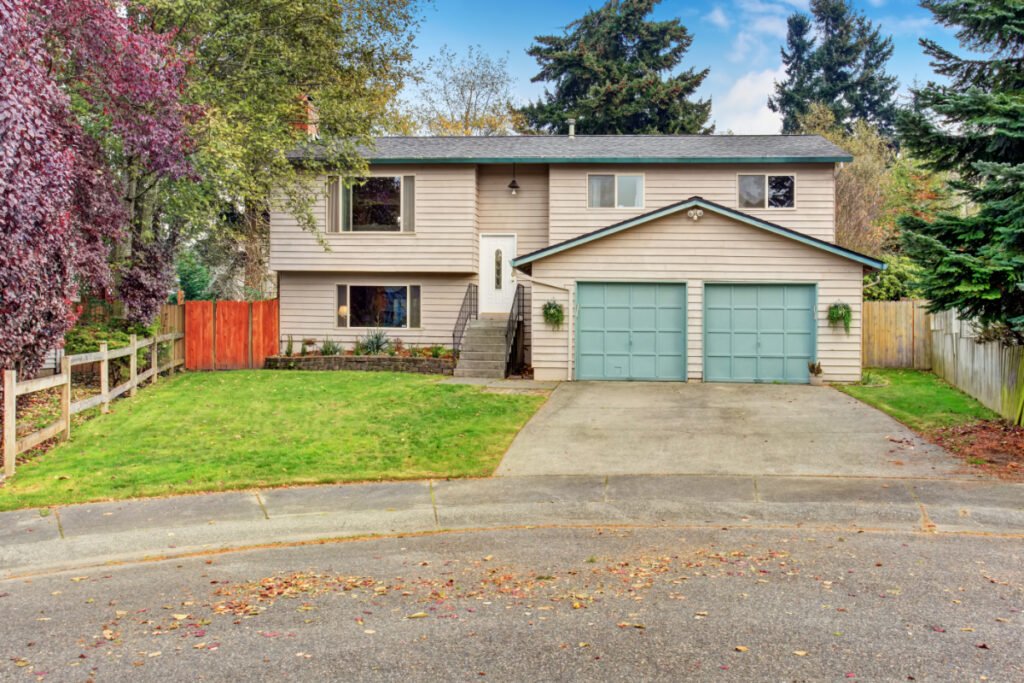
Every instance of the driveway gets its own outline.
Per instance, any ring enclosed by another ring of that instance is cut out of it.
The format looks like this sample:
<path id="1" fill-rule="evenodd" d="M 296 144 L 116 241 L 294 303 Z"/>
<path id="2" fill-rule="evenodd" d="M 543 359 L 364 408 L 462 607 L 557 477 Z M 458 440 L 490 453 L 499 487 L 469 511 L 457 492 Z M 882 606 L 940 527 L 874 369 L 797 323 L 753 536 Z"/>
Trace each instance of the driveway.
<path id="1" fill-rule="evenodd" d="M 973 477 L 960 471 L 958 461 L 941 449 L 924 442 L 905 426 L 871 407 L 830 388 L 787 385 L 577 382 L 562 384 L 516 438 L 497 471 L 498 476 L 570 474 L 712 474 L 879 477 Z"/>

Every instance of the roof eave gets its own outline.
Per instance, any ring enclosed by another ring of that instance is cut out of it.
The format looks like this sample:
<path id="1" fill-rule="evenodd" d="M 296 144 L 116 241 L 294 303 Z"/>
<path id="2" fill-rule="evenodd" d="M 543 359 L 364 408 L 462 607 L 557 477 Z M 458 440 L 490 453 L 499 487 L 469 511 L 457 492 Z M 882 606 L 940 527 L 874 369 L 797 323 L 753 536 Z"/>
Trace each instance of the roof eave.
<path id="1" fill-rule="evenodd" d="M 399 157 L 376 158 L 371 155 L 367 159 L 371 164 L 386 165 L 443 164 L 509 164 L 513 163 L 526 164 L 534 163 L 557 164 L 781 164 L 804 163 L 843 163 L 852 161 L 854 157 L 846 155 L 825 156 L 747 157 L 556 157 L 534 156 L 498 157 Z"/>

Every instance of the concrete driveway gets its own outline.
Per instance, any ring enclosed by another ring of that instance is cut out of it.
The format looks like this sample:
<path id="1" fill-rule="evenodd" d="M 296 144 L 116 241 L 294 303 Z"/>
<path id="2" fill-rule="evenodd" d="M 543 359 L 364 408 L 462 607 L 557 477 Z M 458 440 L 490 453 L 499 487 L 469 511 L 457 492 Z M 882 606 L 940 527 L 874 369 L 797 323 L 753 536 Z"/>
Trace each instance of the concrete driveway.
<path id="1" fill-rule="evenodd" d="M 908 429 L 884 414 L 828 386 L 587 382 L 562 383 L 516 438 L 497 471 L 498 476 L 589 474 L 714 474 L 815 476 L 975 478 L 961 471 L 958 461 L 941 449 L 924 442 Z"/>

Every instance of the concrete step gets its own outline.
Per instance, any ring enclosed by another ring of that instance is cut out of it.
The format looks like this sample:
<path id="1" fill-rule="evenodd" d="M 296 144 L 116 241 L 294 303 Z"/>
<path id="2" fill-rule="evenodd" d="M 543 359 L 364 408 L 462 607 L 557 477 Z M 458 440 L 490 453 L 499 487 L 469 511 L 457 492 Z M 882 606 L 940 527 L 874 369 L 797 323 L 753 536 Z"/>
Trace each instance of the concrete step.
<path id="1" fill-rule="evenodd" d="M 454 377 L 467 378 L 500 379 L 504 379 L 504 370 L 479 370 L 456 367 L 454 371 Z"/>
<path id="2" fill-rule="evenodd" d="M 503 320 L 477 320 L 471 321 L 467 326 L 468 329 L 504 329 L 508 324 L 507 318 Z"/>
<path id="3" fill-rule="evenodd" d="M 476 338 L 492 340 L 493 339 L 505 339 L 505 327 L 500 328 L 480 328 L 467 330 L 464 336 L 464 339 L 471 339 Z"/>
<path id="4" fill-rule="evenodd" d="M 500 352 L 504 352 L 505 348 L 505 343 L 504 339 L 497 340 L 465 339 L 462 345 L 462 350 L 475 351 L 480 351 L 484 352 L 489 351 Z"/>
<path id="5" fill-rule="evenodd" d="M 505 362 L 502 360 L 483 360 L 461 359 L 458 362 L 457 367 L 469 370 L 497 370 L 503 372 L 505 367 Z"/>
<path id="6" fill-rule="evenodd" d="M 464 361 L 492 361 L 503 362 L 505 354 L 503 348 L 496 351 L 481 351 L 466 349 L 460 352 L 460 363 Z"/>

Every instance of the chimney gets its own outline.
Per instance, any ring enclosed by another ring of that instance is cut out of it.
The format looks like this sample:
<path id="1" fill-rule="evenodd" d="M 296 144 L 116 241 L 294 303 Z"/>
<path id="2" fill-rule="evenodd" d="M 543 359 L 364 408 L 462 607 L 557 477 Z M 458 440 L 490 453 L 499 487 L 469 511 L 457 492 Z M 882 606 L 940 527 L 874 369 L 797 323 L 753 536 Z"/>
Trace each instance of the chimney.
<path id="1" fill-rule="evenodd" d="M 570 118 L 567 120 L 568 124 L 568 135 L 569 139 L 575 139 L 575 128 L 576 118 Z"/>

